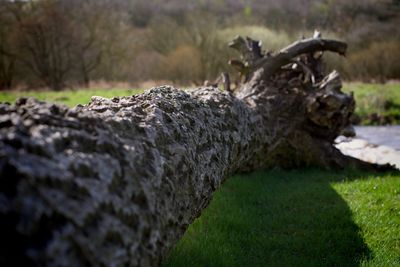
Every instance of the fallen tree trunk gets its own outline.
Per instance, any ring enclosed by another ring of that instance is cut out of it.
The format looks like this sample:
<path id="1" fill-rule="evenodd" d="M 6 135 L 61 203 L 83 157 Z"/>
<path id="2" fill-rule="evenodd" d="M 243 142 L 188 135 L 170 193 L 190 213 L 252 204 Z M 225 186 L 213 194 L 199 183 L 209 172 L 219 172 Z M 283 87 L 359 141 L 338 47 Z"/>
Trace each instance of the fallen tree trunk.
<path id="1" fill-rule="evenodd" d="M 30 99 L 21 99 L 14 105 L 0 105 L 0 222 L 1 244 L 0 265 L 38 266 L 156 266 L 184 233 L 187 228 L 208 204 L 214 191 L 233 173 L 277 166 L 287 168 L 314 166 L 326 168 L 341 168 L 390 169 L 390 166 L 380 166 L 363 162 L 343 155 L 333 146 L 334 139 L 343 132 L 349 133 L 349 119 L 354 110 L 354 98 L 340 91 L 341 85 L 339 76 L 335 71 L 325 77 L 322 70 L 319 52 L 327 50 L 344 54 L 347 47 L 344 43 L 316 38 L 302 40 L 273 55 L 262 54 L 260 45 L 254 40 L 237 37 L 231 45 L 242 53 L 242 61 L 235 61 L 244 77 L 244 84 L 234 92 L 224 91 L 211 87 L 185 92 L 167 86 L 157 87 L 137 96 L 108 99 L 93 97 L 91 103 L 71 109 Z"/>

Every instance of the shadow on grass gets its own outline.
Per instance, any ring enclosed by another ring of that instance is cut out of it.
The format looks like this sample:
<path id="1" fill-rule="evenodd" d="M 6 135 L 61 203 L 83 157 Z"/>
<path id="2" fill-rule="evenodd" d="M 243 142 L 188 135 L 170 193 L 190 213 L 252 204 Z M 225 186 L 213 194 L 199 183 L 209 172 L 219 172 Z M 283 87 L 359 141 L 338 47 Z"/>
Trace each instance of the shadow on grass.
<path id="1" fill-rule="evenodd" d="M 215 195 L 210 205 L 202 215 L 190 228 L 166 261 L 162 266 L 358 266 L 362 259 L 368 259 L 371 253 L 363 240 L 358 227 L 353 221 L 351 212 L 347 204 L 337 192 L 332 188 L 331 183 L 346 180 L 361 179 L 369 175 L 365 173 L 343 172 L 336 173 L 317 170 L 299 170 L 297 171 L 278 171 L 260 172 L 247 175 L 240 175 L 230 178 Z"/>

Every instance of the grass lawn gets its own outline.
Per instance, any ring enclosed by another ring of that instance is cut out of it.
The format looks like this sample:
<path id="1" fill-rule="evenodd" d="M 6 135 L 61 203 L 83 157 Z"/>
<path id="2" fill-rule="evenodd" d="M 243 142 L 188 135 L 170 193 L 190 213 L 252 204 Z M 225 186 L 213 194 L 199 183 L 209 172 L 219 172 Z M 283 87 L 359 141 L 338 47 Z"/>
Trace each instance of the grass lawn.
<path id="1" fill-rule="evenodd" d="M 114 89 L 80 89 L 76 90 L 52 91 L 29 91 L 25 92 L 17 91 L 10 91 L 0 92 L 0 102 L 6 102 L 13 103 L 17 98 L 22 97 L 26 97 L 28 96 L 37 98 L 41 100 L 46 100 L 46 101 L 64 104 L 70 107 L 72 107 L 78 104 L 84 104 L 89 103 L 91 96 L 100 96 L 104 97 L 111 98 L 115 96 L 127 96 L 140 93 L 144 91 L 141 89 L 120 89 L 116 88 Z"/>
<path id="2" fill-rule="evenodd" d="M 356 102 L 356 114 L 361 118 L 361 124 L 368 125 L 387 123 L 392 124 L 400 124 L 400 82 L 395 83 L 381 84 L 353 83 L 345 83 L 342 89 L 346 92 L 353 91 Z"/>
<path id="3" fill-rule="evenodd" d="M 228 180 L 216 194 L 210 205 L 189 229 L 162 266 L 361 266 L 400 266 L 400 176 L 387 174 L 378 176 L 373 174 L 354 172 L 331 172 L 308 169 L 295 171 L 277 171 L 259 172 L 248 175 L 237 175 Z"/>

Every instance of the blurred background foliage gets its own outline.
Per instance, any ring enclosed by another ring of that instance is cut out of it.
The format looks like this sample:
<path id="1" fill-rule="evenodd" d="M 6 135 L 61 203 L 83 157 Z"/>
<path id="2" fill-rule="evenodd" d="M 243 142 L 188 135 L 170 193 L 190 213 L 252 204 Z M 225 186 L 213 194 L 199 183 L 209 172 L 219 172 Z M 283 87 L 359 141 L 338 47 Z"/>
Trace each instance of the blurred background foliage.
<path id="1" fill-rule="evenodd" d="M 275 51 L 302 37 L 309 37 L 314 29 L 320 30 L 325 37 L 342 39 L 350 44 L 347 59 L 327 56 L 327 62 L 342 73 L 346 80 L 381 82 L 400 78 L 400 0 L 394 0 L 280 0 L 201 0 L 197 1 L 177 0 L 162 1 L 158 0 L 56 0 L 12 1 L 0 0 L 0 90 L 47 88 L 58 90 L 68 87 L 88 87 L 95 82 L 125 82 L 135 87 L 148 80 L 169 81 L 179 85 L 200 85 L 205 80 L 213 80 L 223 71 L 235 72 L 227 65 L 228 59 L 238 56 L 227 48 L 227 43 L 239 34 L 261 40 L 266 51 Z"/>

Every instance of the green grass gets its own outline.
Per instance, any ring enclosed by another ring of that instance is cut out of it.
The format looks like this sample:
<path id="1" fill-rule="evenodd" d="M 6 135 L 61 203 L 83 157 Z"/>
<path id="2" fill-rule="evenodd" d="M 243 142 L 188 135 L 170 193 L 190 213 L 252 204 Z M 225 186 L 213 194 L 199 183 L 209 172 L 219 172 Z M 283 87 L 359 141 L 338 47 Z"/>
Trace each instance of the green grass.
<path id="1" fill-rule="evenodd" d="M 143 92 L 143 89 L 89 89 L 67 90 L 55 92 L 53 91 L 28 91 L 24 92 L 16 91 L 12 91 L 0 92 L 0 102 L 6 102 L 13 103 L 17 98 L 30 96 L 41 100 L 45 100 L 51 102 L 64 104 L 70 107 L 72 107 L 78 104 L 85 104 L 89 102 L 91 97 L 95 95 L 110 98 L 116 96 L 127 96 Z"/>
<path id="2" fill-rule="evenodd" d="M 356 114 L 361 118 L 361 124 L 367 125 L 376 124 L 400 124 L 400 82 L 395 83 L 381 84 L 353 83 L 345 83 L 343 88 L 345 92 L 353 91 L 356 101 Z"/>
<path id="3" fill-rule="evenodd" d="M 367 266 L 400 266 L 400 176 L 392 176 L 372 177 L 351 182 L 335 182 L 332 186 L 348 204 L 354 215 L 354 221 L 360 228 L 368 246 L 373 253 L 374 258 L 362 260 L 362 265 Z"/>
<path id="4" fill-rule="evenodd" d="M 240 175 L 230 178 L 215 195 L 210 205 L 192 225 L 162 266 L 378 266 L 400 266 L 400 176 L 388 174 L 379 177 L 366 173 L 343 172 L 337 173 L 309 169 L 296 171 L 279 171 L 259 172 L 248 175 Z"/>

